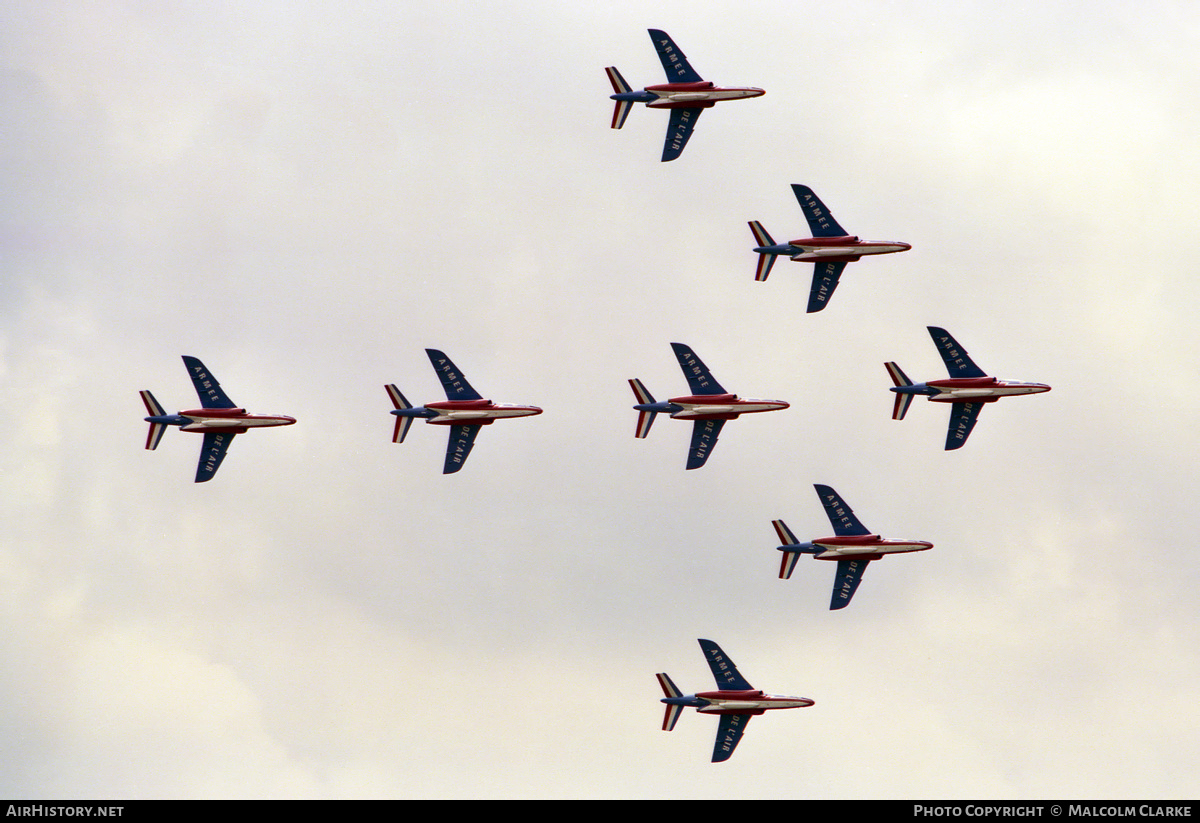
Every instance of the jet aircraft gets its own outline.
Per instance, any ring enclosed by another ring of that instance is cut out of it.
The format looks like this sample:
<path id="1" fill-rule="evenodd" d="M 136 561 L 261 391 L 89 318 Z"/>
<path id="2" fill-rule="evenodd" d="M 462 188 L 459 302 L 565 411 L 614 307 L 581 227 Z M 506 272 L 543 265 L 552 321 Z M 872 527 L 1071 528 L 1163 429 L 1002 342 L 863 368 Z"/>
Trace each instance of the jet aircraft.
<path id="1" fill-rule="evenodd" d="M 983 404 L 994 402 L 1005 396 L 1045 393 L 1051 390 L 1050 385 L 1001 380 L 986 375 L 970 358 L 967 353 L 946 330 L 936 327 L 927 328 L 948 370 L 950 378 L 914 385 L 895 362 L 887 362 L 885 366 L 895 385 L 889 390 L 896 393 L 892 418 L 900 421 L 904 418 L 915 395 L 926 395 L 930 401 L 952 404 L 945 450 L 954 450 L 963 447 L 976 422 Z"/>
<path id="2" fill-rule="evenodd" d="M 609 97 L 616 101 L 611 125 L 612 129 L 620 129 L 624 124 L 630 109 L 634 103 L 642 102 L 651 108 L 670 109 L 671 113 L 661 161 L 675 160 L 682 152 L 703 109 L 710 108 L 720 101 L 757 97 L 765 94 L 764 90 L 756 88 L 716 88 L 711 81 L 704 81 L 690 65 L 683 53 L 666 33 L 660 30 L 650 29 L 649 33 L 669 81 L 665 84 L 649 86 L 642 91 L 634 92 L 615 67 L 607 67 L 606 71 L 615 93 Z"/>
<path id="3" fill-rule="evenodd" d="M 150 416 L 144 418 L 150 425 L 145 449 L 155 450 L 168 426 L 179 426 L 182 431 L 204 433 L 195 482 L 206 482 L 215 475 L 235 435 L 246 432 L 250 429 L 290 425 L 297 421 L 292 417 L 252 415 L 235 405 L 204 365 L 196 357 L 184 356 L 182 358 L 198 394 L 202 408 L 182 411 L 175 415 L 167 415 L 150 391 L 141 391 L 140 395 Z"/>
<path id="4" fill-rule="evenodd" d="M 835 532 L 835 536 L 819 538 L 807 543 L 800 543 L 782 520 L 773 520 L 772 524 L 783 544 L 776 549 L 784 553 L 779 574 L 780 579 L 789 579 L 800 554 L 811 554 L 816 559 L 837 561 L 837 569 L 830 606 L 831 610 L 844 609 L 850 602 L 870 561 L 880 559 L 886 554 L 922 551 L 933 547 L 933 543 L 912 540 L 886 539 L 869 532 L 835 491 L 830 486 L 815 484 L 815 488 Z"/>
<path id="5" fill-rule="evenodd" d="M 694 425 L 686 469 L 701 468 L 707 460 L 725 422 L 746 413 L 761 412 L 789 408 L 787 401 L 743 399 L 726 391 L 713 377 L 703 362 L 685 344 L 671 343 L 692 394 L 687 396 L 674 397 L 665 402 L 657 403 L 638 378 L 629 381 L 638 402 L 633 408 L 639 411 L 635 437 L 646 438 L 657 413 L 667 413 L 673 418 L 694 420 Z"/>
<path id="6" fill-rule="evenodd" d="M 812 706 L 815 702 L 808 698 L 771 695 L 753 688 L 740 674 L 734 664 L 715 642 L 710 640 L 698 639 L 716 682 L 717 691 L 683 695 L 666 673 L 658 673 L 656 677 L 666 696 L 660 702 L 667 704 L 662 727 L 663 731 L 672 731 L 683 707 L 695 707 L 699 713 L 719 715 L 720 719 L 711 762 L 722 762 L 729 759 L 740 740 L 751 717 L 769 710 Z"/>
<path id="7" fill-rule="evenodd" d="M 425 350 L 441 382 L 448 400 L 430 403 L 422 407 L 413 407 L 393 383 L 385 387 L 395 407 L 390 413 L 397 416 L 393 437 L 395 443 L 403 442 L 414 418 L 423 418 L 430 424 L 451 426 L 444 465 L 443 474 L 456 473 L 464 465 L 481 426 L 492 424 L 496 419 L 537 415 L 543 413 L 540 407 L 496 404 L 486 399 L 473 389 L 461 372 L 443 352 L 432 349 Z"/>
<path id="8" fill-rule="evenodd" d="M 810 187 L 794 184 L 792 188 L 806 218 L 813 237 L 793 240 L 784 244 L 776 244 L 758 220 L 748 223 L 758 244 L 754 251 L 759 254 L 756 276 L 757 281 L 766 281 L 777 256 L 785 255 L 794 261 L 811 261 L 815 263 L 807 310 L 809 314 L 824 309 L 837 286 L 841 275 L 847 263 L 858 261 L 862 256 L 884 254 L 906 251 L 912 247 L 907 243 L 888 241 L 864 241 L 845 232 Z"/>

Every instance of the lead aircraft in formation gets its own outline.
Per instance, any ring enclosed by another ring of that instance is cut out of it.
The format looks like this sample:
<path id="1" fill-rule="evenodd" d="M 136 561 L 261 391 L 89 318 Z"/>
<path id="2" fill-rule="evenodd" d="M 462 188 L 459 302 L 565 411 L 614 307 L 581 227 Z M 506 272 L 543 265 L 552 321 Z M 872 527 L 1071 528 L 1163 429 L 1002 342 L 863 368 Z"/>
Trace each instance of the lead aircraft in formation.
<path id="1" fill-rule="evenodd" d="M 857 236 L 849 235 L 839 224 L 810 187 L 793 183 L 792 188 L 806 218 L 813 236 L 789 241 L 784 244 L 776 244 L 758 220 L 748 223 L 759 246 L 754 249 L 759 255 L 755 281 L 766 281 L 777 256 L 784 255 L 795 261 L 815 263 L 807 310 L 809 314 L 824 309 L 837 286 L 841 275 L 847 263 L 858 261 L 862 256 L 895 253 L 909 250 L 911 246 L 907 243 L 892 241 L 863 241 Z"/>
<path id="2" fill-rule="evenodd" d="M 145 419 L 150 425 L 145 449 L 155 450 L 168 426 L 178 426 L 183 431 L 200 433 L 204 435 L 195 482 L 206 482 L 215 475 L 235 435 L 246 432 L 250 429 L 291 425 L 296 422 L 295 418 L 280 415 L 272 416 L 247 414 L 245 409 L 236 406 L 201 361 L 194 357 L 182 356 L 183 361 L 197 392 L 202 408 L 182 411 L 174 415 L 168 415 L 149 390 L 139 392 L 149 415 Z"/>
<path id="3" fill-rule="evenodd" d="M 616 101 L 611 125 L 612 129 L 620 129 L 624 124 L 633 103 L 644 103 L 651 108 L 669 109 L 671 113 L 661 161 L 670 161 L 679 157 L 692 133 L 702 111 L 721 101 L 757 97 L 765 94 L 764 90 L 756 88 L 718 88 L 710 81 L 704 81 L 690 65 L 683 53 L 666 33 L 660 30 L 650 29 L 649 33 L 669 81 L 665 84 L 650 86 L 641 91 L 634 92 L 615 67 L 607 67 L 606 72 L 615 93 L 609 97 Z"/>
<path id="4" fill-rule="evenodd" d="M 751 686 L 739 672 L 734 664 L 715 642 L 699 638 L 699 644 L 704 653 L 717 685 L 716 691 L 683 695 L 667 674 L 659 672 L 656 676 L 665 695 L 660 702 L 667 704 L 662 727 L 664 731 L 672 731 L 683 708 L 694 707 L 699 713 L 719 715 L 720 719 L 711 762 L 721 762 L 729 759 L 742 737 L 751 717 L 769 710 L 806 707 L 815 705 L 812 699 L 767 694 Z"/>
<path id="5" fill-rule="evenodd" d="M 800 543 L 782 519 L 771 521 L 781 541 L 778 551 L 784 552 L 778 577 L 789 580 L 800 555 L 809 554 L 816 559 L 837 561 L 837 570 L 830 605 L 831 611 L 847 607 L 861 581 L 869 562 L 880 559 L 886 554 L 902 553 L 929 550 L 934 544 L 924 541 L 882 538 L 866 529 L 839 495 L 828 485 L 814 484 L 815 488 L 835 532 L 835 536 L 818 538 L 806 543 Z"/>
<path id="6" fill-rule="evenodd" d="M 421 407 L 413 407 L 393 383 L 385 387 L 394 407 L 391 413 L 397 417 L 392 442 L 403 442 L 413 420 L 422 417 L 428 424 L 451 426 L 443 470 L 443 474 L 455 473 L 462 468 L 472 448 L 480 427 L 491 424 L 497 419 L 537 415 L 543 413 L 540 407 L 496 404 L 484 398 L 472 388 L 460 371 L 444 353 L 438 350 L 426 349 L 427 354 L 441 382 L 448 400 L 425 404 Z"/>
<path id="7" fill-rule="evenodd" d="M 746 413 L 762 412 L 788 408 L 788 402 L 773 400 L 743 399 L 725 390 L 715 379 L 700 358 L 688 347 L 680 343 L 670 343 L 693 394 L 671 398 L 665 402 L 656 402 L 639 379 L 628 380 L 638 402 L 633 408 L 639 411 L 635 437 L 646 438 L 657 413 L 667 413 L 673 418 L 694 420 L 693 431 L 686 469 L 702 468 L 710 455 L 725 422 Z"/>
<path id="8" fill-rule="evenodd" d="M 898 420 L 904 419 L 913 398 L 918 395 L 926 395 L 931 402 L 952 403 L 945 450 L 955 450 L 963 446 L 976 423 L 983 404 L 995 402 L 1002 397 L 1049 392 L 1051 387 L 1045 384 L 1000 380 L 985 374 L 946 330 L 938 327 L 926 327 L 948 370 L 950 378 L 915 385 L 894 361 L 884 364 L 895 385 L 890 390 L 896 393 L 892 418 Z"/>

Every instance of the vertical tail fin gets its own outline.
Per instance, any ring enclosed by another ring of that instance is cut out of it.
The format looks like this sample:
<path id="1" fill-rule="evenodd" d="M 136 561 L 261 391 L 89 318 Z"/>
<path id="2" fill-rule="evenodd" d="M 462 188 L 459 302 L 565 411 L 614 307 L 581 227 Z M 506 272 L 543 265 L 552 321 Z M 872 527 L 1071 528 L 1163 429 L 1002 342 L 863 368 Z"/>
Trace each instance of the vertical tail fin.
<path id="1" fill-rule="evenodd" d="M 145 446 L 148 451 L 156 449 L 167 427 L 165 423 L 151 422 Z M 164 410 L 149 390 L 142 390 L 140 395 L 145 406 L 151 417 L 160 417 L 165 416 Z"/>
<path id="2" fill-rule="evenodd" d="M 657 412 L 639 409 L 639 415 L 635 432 L 635 437 L 641 439 L 647 437 L 656 416 Z M 653 404 L 655 400 L 638 378 L 628 380 L 639 405 Z"/>
<path id="3" fill-rule="evenodd" d="M 407 416 L 397 415 L 393 436 L 393 443 L 399 443 L 403 442 L 414 418 Z M 412 406 L 394 384 L 388 384 L 385 388 L 392 402 L 395 409 L 405 410 L 413 408 Z"/>
<path id="4" fill-rule="evenodd" d="M 662 728 L 665 732 L 673 730 L 680 715 L 683 706 L 676 704 L 666 704 Z M 677 698 L 681 696 L 681 692 L 666 673 L 659 673 L 655 674 L 666 697 L 671 698 Z"/>
<path id="5" fill-rule="evenodd" d="M 913 394 L 900 392 L 896 392 L 892 417 L 896 420 L 903 420 L 914 396 Z M 895 386 L 900 387 L 905 387 L 914 385 L 895 362 L 886 362 L 885 366 Z"/>
<path id="6" fill-rule="evenodd" d="M 756 272 L 756 281 L 761 282 L 766 280 L 776 259 L 776 255 L 774 254 L 760 252 Z M 749 224 L 759 248 L 774 246 L 774 241 L 759 221 L 750 221 Z"/>

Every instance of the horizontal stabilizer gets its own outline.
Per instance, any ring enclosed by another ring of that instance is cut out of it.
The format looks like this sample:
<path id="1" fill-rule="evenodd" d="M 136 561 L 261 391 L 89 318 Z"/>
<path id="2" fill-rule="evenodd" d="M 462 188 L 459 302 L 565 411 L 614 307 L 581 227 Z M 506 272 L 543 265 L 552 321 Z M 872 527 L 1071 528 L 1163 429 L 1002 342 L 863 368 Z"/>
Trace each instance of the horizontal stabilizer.
<path id="1" fill-rule="evenodd" d="M 631 88 L 620 73 L 615 67 L 606 67 L 606 73 L 615 93 L 619 94 L 631 92 Z"/>
<path id="2" fill-rule="evenodd" d="M 779 574 L 779 579 L 789 579 L 794 569 L 796 563 L 801 554 L 797 552 L 792 552 L 784 551 Z"/>
<path id="3" fill-rule="evenodd" d="M 898 387 L 915 385 L 912 382 L 895 362 L 886 362 L 885 366 L 892 380 L 894 385 Z"/>
<path id="4" fill-rule="evenodd" d="M 388 384 L 385 388 L 393 404 L 394 408 L 399 409 L 408 409 L 413 408 L 412 406 L 394 384 Z"/>
<path id="5" fill-rule="evenodd" d="M 655 675 L 659 682 L 660 686 L 663 690 L 666 697 L 671 698 L 676 698 L 681 696 L 681 692 L 666 673 L 659 673 Z"/>
<path id="6" fill-rule="evenodd" d="M 154 397 L 150 391 L 144 390 L 139 393 L 148 412 L 151 416 L 165 416 L 163 408 Z"/>
<path id="7" fill-rule="evenodd" d="M 150 423 L 149 430 L 145 447 L 148 451 L 156 449 L 167 427 L 164 423 Z"/>
<path id="8" fill-rule="evenodd" d="M 656 412 L 640 410 L 635 431 L 635 436 L 638 440 L 646 438 L 656 417 Z"/>
<path id="9" fill-rule="evenodd" d="M 776 254 L 760 253 L 756 269 L 755 281 L 760 282 L 766 281 L 775 262 Z M 758 221 L 751 221 L 749 225 L 754 235 L 759 247 L 767 247 L 775 245 L 774 241 Z"/>
<path id="10" fill-rule="evenodd" d="M 797 545 L 799 542 L 791 531 L 782 520 L 773 520 L 772 524 L 776 531 L 781 543 L 785 545 Z"/>
<path id="11" fill-rule="evenodd" d="M 629 380 L 630 385 L 639 404 L 651 404 L 656 401 L 644 386 L 640 379 L 635 378 Z"/>
<path id="12" fill-rule="evenodd" d="M 893 410 L 892 419 L 897 420 L 903 420 L 912 402 L 914 395 L 905 393 L 896 393 Z"/>
<path id="13" fill-rule="evenodd" d="M 657 412 L 639 409 L 639 415 L 635 432 L 635 437 L 639 439 L 647 437 L 656 416 Z M 638 378 L 628 380 L 639 405 L 647 405 L 655 402 L 652 396 Z"/>
<path id="14" fill-rule="evenodd" d="M 393 435 L 393 443 L 402 443 L 404 440 L 411 426 L 413 419 L 412 417 L 402 416 L 397 415 Z"/>
<path id="15" fill-rule="evenodd" d="M 624 100 L 615 101 L 613 116 L 611 123 L 611 129 L 621 129 L 625 122 L 632 107 L 632 102 Z"/>

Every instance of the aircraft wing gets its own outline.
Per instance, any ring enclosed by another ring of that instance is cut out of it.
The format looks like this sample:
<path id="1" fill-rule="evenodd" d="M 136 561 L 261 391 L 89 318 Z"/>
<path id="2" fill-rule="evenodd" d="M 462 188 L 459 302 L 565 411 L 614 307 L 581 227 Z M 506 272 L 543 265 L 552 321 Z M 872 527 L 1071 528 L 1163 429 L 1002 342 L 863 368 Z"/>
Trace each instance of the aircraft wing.
<path id="1" fill-rule="evenodd" d="M 854 536 L 870 534 L 854 514 L 852 510 L 831 487 L 820 484 L 813 484 L 837 536 Z"/>
<path id="2" fill-rule="evenodd" d="M 689 64 L 684 54 L 667 34 L 661 30 L 649 29 L 648 31 L 664 69 L 668 82 L 673 83 L 683 83 L 702 82 L 702 79 Z"/>
<path id="3" fill-rule="evenodd" d="M 749 691 L 755 689 L 740 674 L 734 664 L 714 641 L 700 638 L 698 641 L 704 653 L 715 679 L 718 689 L 725 690 L 742 690 Z"/>
<path id="4" fill-rule="evenodd" d="M 230 433 L 224 433 L 206 432 L 204 437 L 195 478 L 195 482 L 206 482 L 214 476 L 225 456 L 229 446 L 235 435 Z"/>
<path id="5" fill-rule="evenodd" d="M 715 395 L 728 393 L 715 379 L 702 361 L 689 347 L 679 343 L 670 343 L 675 354 L 693 395 Z"/>
<path id="6" fill-rule="evenodd" d="M 950 416 L 945 450 L 955 450 L 963 446 L 976 423 L 983 404 L 978 402 L 964 402 L 962 403 L 953 403 Z"/>
<path id="7" fill-rule="evenodd" d="M 725 714 L 720 716 L 720 720 L 713 752 L 712 762 L 722 762 L 727 760 L 731 757 L 743 734 L 752 716 L 748 714 Z"/>
<path id="8" fill-rule="evenodd" d="M 792 189 L 800 205 L 808 223 L 813 237 L 845 237 L 849 234 L 838 224 L 829 211 L 811 189 L 803 185 L 793 184 Z"/>
<path id="9" fill-rule="evenodd" d="M 722 419 L 698 420 L 694 421 L 693 431 L 686 469 L 690 470 L 702 467 L 706 462 L 717 441 L 720 431 L 726 421 Z"/>
<path id="10" fill-rule="evenodd" d="M 211 374 L 199 359 L 189 356 L 182 356 L 183 360 L 197 392 L 202 407 L 208 409 L 222 409 L 237 408 L 236 404 L 229 398 L 221 388 L 217 380 Z"/>
<path id="11" fill-rule="evenodd" d="M 843 609 L 847 606 L 861 581 L 869 560 L 854 558 L 844 558 L 837 561 L 837 569 L 830 606 L 831 610 Z"/>
<path id="12" fill-rule="evenodd" d="M 661 161 L 665 162 L 673 160 L 680 156 L 692 134 L 703 108 L 699 107 L 672 108 Z"/>
<path id="13" fill-rule="evenodd" d="M 941 328 L 935 327 L 927 327 L 930 334 L 947 368 L 951 378 L 971 378 L 988 376 L 971 360 L 964 348 L 960 346 L 948 332 Z"/>
<path id="14" fill-rule="evenodd" d="M 462 468 L 473 446 L 475 438 L 482 425 L 453 425 L 450 431 L 443 472 L 445 474 L 455 473 Z"/>
<path id="15" fill-rule="evenodd" d="M 815 262 L 807 312 L 812 313 L 820 311 L 826 307 L 839 282 L 840 277 L 846 265 L 845 262 L 831 262 Z"/>
<path id="16" fill-rule="evenodd" d="M 442 384 L 448 400 L 477 400 L 484 399 L 474 390 L 451 360 L 440 350 L 426 349 L 427 354 Z"/>

